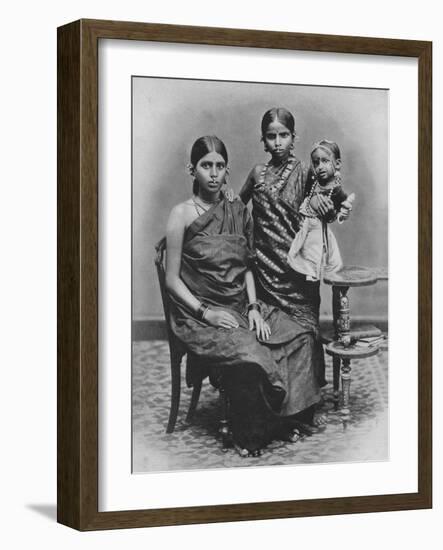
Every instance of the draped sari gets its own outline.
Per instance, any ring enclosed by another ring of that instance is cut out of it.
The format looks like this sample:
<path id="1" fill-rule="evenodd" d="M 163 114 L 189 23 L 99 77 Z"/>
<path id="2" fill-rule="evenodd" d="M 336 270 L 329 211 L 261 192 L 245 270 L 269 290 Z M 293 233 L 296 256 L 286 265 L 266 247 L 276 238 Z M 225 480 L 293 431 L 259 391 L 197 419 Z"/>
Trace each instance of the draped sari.
<path id="1" fill-rule="evenodd" d="M 298 211 L 305 196 L 308 177 L 307 171 L 298 159 L 293 159 L 294 168 L 284 183 L 280 180 L 288 163 L 284 163 L 279 167 L 269 167 L 262 182 L 256 182 L 252 190 L 252 211 L 254 227 L 254 243 L 256 254 L 256 280 L 258 296 L 264 301 L 281 309 L 303 326 L 310 329 L 314 332 L 316 339 L 313 353 L 309 360 L 313 364 L 319 386 L 326 384 L 324 377 L 325 365 L 323 351 L 319 337 L 319 319 L 320 291 L 319 282 L 307 281 L 305 276 L 294 271 L 288 264 L 287 257 L 291 244 L 300 228 L 302 217 Z M 249 194 L 242 191 L 240 195 L 245 200 L 249 200 Z"/>
<path id="2" fill-rule="evenodd" d="M 231 403 L 231 424 L 234 440 L 242 447 L 253 450 L 263 447 L 273 439 L 281 436 L 287 428 L 285 417 L 300 412 L 318 401 L 320 396 L 313 369 L 305 368 L 313 352 L 314 342 L 312 330 L 300 324 L 276 307 L 262 303 L 262 315 L 271 327 L 271 338 L 266 341 L 258 340 L 255 331 L 250 331 L 246 312 L 247 300 L 245 273 L 254 264 L 252 219 L 245 205 L 238 199 L 231 203 L 224 198 L 191 223 L 184 235 L 180 276 L 193 295 L 214 309 L 219 308 L 229 311 L 239 323 L 239 327 L 235 329 L 213 327 L 198 318 L 179 301 L 171 295 L 171 326 L 178 338 L 184 342 L 188 349 L 197 355 L 210 367 L 222 372 L 224 385 Z"/>

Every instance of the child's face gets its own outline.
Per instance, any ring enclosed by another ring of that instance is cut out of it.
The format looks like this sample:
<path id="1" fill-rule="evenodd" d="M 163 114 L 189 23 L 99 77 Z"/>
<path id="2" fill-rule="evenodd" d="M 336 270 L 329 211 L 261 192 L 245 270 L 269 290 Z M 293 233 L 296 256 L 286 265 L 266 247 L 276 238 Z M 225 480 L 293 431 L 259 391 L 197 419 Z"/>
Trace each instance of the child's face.
<path id="1" fill-rule="evenodd" d="M 218 153 L 214 152 L 210 152 L 200 159 L 194 169 L 194 173 L 193 174 L 198 183 L 200 190 L 205 194 L 214 194 L 218 193 L 225 182 L 227 167 L 224 158 Z"/>
<path id="2" fill-rule="evenodd" d="M 329 182 L 334 178 L 336 170 L 340 167 L 341 160 L 335 158 L 332 154 L 321 148 L 318 148 L 313 151 L 311 155 L 311 159 L 312 165 L 318 180 L 320 184 L 325 184 Z"/>
<path id="3" fill-rule="evenodd" d="M 277 120 L 273 121 L 275 122 L 270 123 L 264 136 L 264 141 L 268 150 L 274 158 L 280 160 L 284 159 L 289 155 L 294 139 L 291 131 Z"/>

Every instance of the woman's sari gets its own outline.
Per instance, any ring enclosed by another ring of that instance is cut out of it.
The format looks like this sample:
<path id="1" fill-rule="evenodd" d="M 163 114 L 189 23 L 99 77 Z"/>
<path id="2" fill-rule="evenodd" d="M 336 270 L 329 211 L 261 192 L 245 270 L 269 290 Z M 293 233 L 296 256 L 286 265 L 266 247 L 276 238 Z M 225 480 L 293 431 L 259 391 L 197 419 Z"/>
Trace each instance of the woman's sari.
<path id="1" fill-rule="evenodd" d="M 262 305 L 262 315 L 270 326 L 272 335 L 268 341 L 258 341 L 255 331 L 250 331 L 246 312 L 247 300 L 245 273 L 253 264 L 252 238 L 253 232 L 252 221 L 247 209 L 239 199 L 231 202 L 223 199 L 198 218 L 185 230 L 180 276 L 193 295 L 214 309 L 219 308 L 229 311 L 239 323 L 239 329 L 216 328 L 199 319 L 181 303 L 172 297 L 171 326 L 178 338 L 184 342 L 188 349 L 197 355 L 210 367 L 222 372 L 224 385 L 231 403 L 231 424 L 234 440 L 242 447 L 252 450 L 262 447 L 281 434 L 286 424 L 282 422 L 281 418 L 299 412 L 319 401 L 319 389 L 312 369 L 305 368 L 313 352 L 314 342 L 312 331 L 294 320 L 274 306 Z"/>
<path id="2" fill-rule="evenodd" d="M 313 355 L 309 360 L 314 366 L 319 386 L 325 385 L 323 351 L 319 338 L 319 309 L 320 301 L 319 282 L 307 281 L 305 276 L 296 272 L 289 266 L 287 258 L 291 244 L 300 228 L 302 220 L 299 210 L 306 191 L 307 172 L 298 159 L 292 159 L 293 169 L 285 181 L 281 179 L 287 165 L 287 162 L 278 167 L 269 166 L 262 181 L 255 184 L 252 193 L 252 210 L 254 225 L 254 243 L 256 254 L 256 279 L 258 296 L 263 300 L 281 309 L 303 326 L 312 330 L 317 337 Z"/>

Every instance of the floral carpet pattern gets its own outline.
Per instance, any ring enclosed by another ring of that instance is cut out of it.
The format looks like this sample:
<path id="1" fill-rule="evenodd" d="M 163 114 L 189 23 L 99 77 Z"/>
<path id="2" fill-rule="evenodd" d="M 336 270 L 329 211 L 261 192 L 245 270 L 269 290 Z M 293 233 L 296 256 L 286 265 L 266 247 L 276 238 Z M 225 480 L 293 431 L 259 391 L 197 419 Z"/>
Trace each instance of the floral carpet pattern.
<path id="1" fill-rule="evenodd" d="M 326 356 L 328 385 L 323 389 L 323 401 L 322 412 L 328 418 L 325 431 L 301 439 L 295 443 L 276 441 L 266 448 L 260 458 L 241 458 L 233 448 L 223 453 L 218 435 L 219 405 L 218 393 L 205 379 L 193 422 L 189 425 L 185 420 L 192 390 L 186 387 L 184 379 L 184 365 L 182 365 L 182 388 L 179 413 L 175 430 L 171 435 L 166 433 L 170 402 L 170 374 L 169 351 L 167 341 L 138 341 L 133 343 L 133 394 L 132 398 L 133 418 L 133 473 L 183 470 L 318 463 L 384 461 L 389 459 L 388 432 L 388 353 L 386 349 L 380 351 L 377 356 L 352 362 L 351 401 L 351 420 L 344 426 L 340 412 L 334 410 L 332 386 L 332 366 L 330 357 Z"/>

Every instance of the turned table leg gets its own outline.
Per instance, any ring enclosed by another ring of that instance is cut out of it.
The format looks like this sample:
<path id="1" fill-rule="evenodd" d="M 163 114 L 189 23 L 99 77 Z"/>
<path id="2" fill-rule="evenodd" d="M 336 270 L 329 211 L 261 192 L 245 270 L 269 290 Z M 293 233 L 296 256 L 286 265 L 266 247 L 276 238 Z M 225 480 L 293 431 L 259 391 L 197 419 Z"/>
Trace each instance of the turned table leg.
<path id="1" fill-rule="evenodd" d="M 333 323 L 333 327 L 335 335 L 335 339 L 338 339 L 338 321 L 340 306 L 340 296 L 339 287 L 333 286 L 332 289 L 332 303 Z"/>
<path id="2" fill-rule="evenodd" d="M 350 304 L 348 294 L 349 287 L 342 286 L 344 287 L 335 287 L 337 290 L 337 295 L 335 299 L 337 311 L 336 334 L 338 340 L 342 342 L 345 347 L 350 345 L 350 341 L 349 337 L 350 333 Z"/>
<path id="3" fill-rule="evenodd" d="M 348 293 L 349 286 L 333 286 L 332 291 L 332 295 L 333 301 L 332 305 L 333 311 L 333 320 L 335 335 L 335 339 L 340 342 L 346 347 L 350 345 L 350 309 Z M 340 357 L 333 357 L 333 391 L 334 407 L 336 411 L 339 407 L 339 383 Z M 350 372 L 350 361 L 347 360 L 347 367 L 343 359 L 342 378 L 343 404 L 345 402 L 345 393 L 344 388 L 347 383 L 343 384 L 343 372 Z M 348 390 L 348 396 L 347 403 L 349 403 L 349 387 Z M 348 408 L 348 404 L 342 406 Z M 350 414 L 348 409 L 348 417 Z"/>
<path id="4" fill-rule="evenodd" d="M 334 410 L 337 411 L 339 407 L 339 403 L 340 399 L 339 400 L 340 393 L 339 389 L 340 375 L 340 365 L 341 361 L 339 357 L 333 357 L 333 392 Z"/>
<path id="5" fill-rule="evenodd" d="M 343 406 L 341 412 L 344 420 L 349 419 L 350 415 L 350 410 L 349 406 L 350 398 L 351 369 L 350 363 L 350 359 L 342 359 L 341 376 L 342 383 L 343 401 Z"/>

